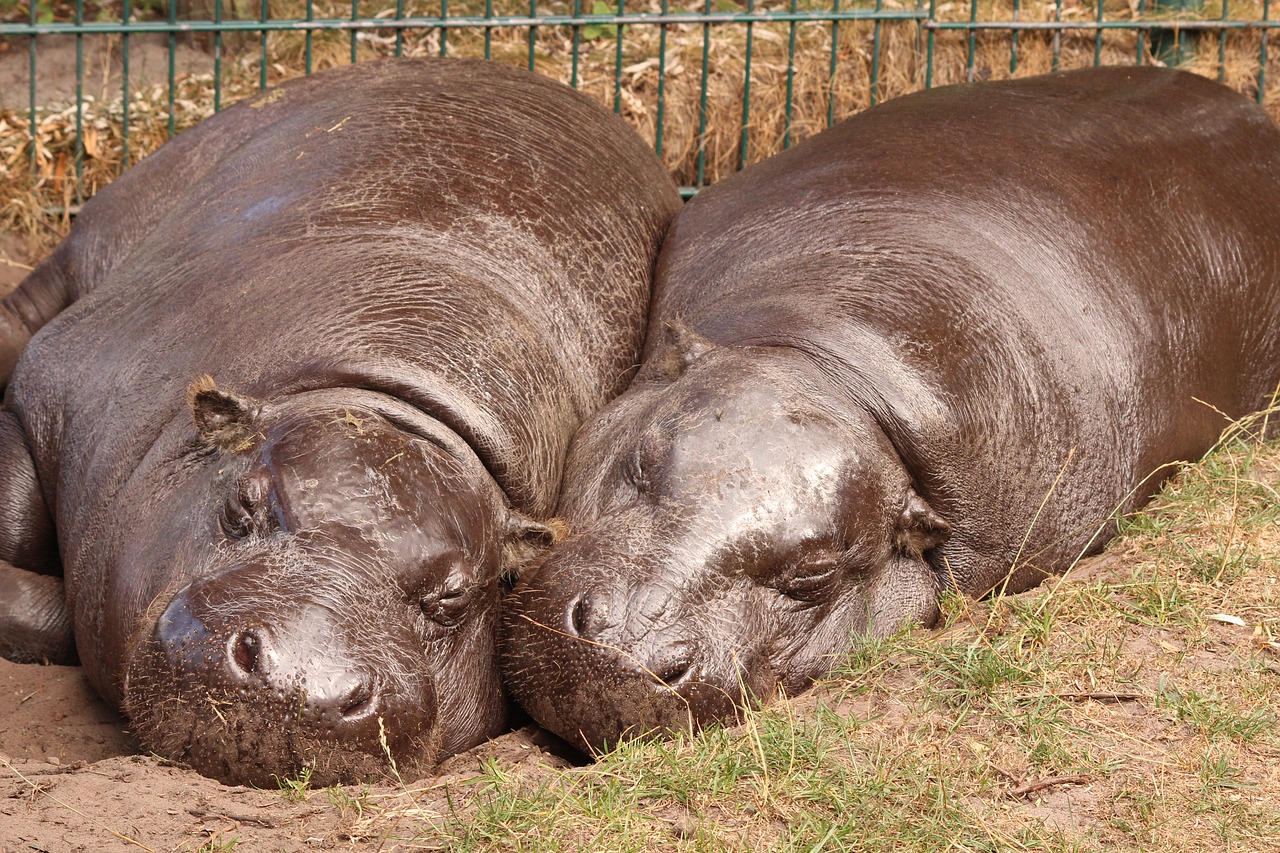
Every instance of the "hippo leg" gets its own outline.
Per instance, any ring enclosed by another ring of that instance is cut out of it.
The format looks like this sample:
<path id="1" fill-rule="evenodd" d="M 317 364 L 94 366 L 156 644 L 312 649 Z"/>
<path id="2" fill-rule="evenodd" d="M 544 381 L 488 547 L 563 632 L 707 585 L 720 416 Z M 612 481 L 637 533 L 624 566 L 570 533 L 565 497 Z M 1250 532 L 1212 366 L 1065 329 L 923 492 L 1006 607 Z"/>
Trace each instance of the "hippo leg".
<path id="1" fill-rule="evenodd" d="M 61 254 L 56 252 L 26 277 L 19 287 L 0 301 L 0 387 L 7 385 L 18 357 L 35 332 L 74 301 L 76 296 L 70 277 L 64 273 Z"/>
<path id="2" fill-rule="evenodd" d="M 20 662 L 72 663 L 75 659 L 71 622 L 64 595 L 62 579 L 49 573 L 60 571 L 52 520 L 38 483 L 35 468 L 21 426 L 11 412 L 0 410 L 0 656 Z"/>

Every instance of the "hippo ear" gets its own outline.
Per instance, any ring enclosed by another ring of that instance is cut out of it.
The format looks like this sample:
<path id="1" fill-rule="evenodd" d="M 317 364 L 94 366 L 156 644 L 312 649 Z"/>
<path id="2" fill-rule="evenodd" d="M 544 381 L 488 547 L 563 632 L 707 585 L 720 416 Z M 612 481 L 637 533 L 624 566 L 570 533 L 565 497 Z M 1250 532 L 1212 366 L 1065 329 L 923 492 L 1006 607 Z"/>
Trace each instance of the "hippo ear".
<path id="1" fill-rule="evenodd" d="M 208 444 L 230 451 L 239 450 L 257 429 L 257 421 L 261 406 L 257 401 L 218 388 L 212 378 L 206 374 L 188 387 L 188 400 L 196 427 L 202 439 Z"/>
<path id="2" fill-rule="evenodd" d="M 946 541 L 951 534 L 951 526 L 934 511 L 925 500 L 913 490 L 908 490 L 907 500 L 897 523 L 895 543 L 902 553 L 916 557 Z"/>
<path id="3" fill-rule="evenodd" d="M 670 380 L 678 379 L 690 365 L 715 348 L 714 343 L 693 331 L 684 321 L 677 317 L 664 323 L 662 331 L 662 339 L 655 353 L 650 370 Z"/>
<path id="4" fill-rule="evenodd" d="M 567 531 L 567 527 L 564 521 L 558 518 L 549 519 L 546 523 L 540 523 L 514 510 L 510 510 L 507 521 L 506 534 L 502 547 L 501 570 L 504 578 L 514 579 L 522 566 L 563 538 Z"/>

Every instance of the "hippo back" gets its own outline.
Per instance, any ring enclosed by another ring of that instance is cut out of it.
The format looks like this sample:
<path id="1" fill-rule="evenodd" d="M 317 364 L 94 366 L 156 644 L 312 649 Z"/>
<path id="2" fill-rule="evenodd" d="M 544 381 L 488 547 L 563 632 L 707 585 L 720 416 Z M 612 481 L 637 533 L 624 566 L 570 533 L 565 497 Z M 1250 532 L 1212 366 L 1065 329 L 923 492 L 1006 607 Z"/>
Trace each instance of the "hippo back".
<path id="1" fill-rule="evenodd" d="M 1258 409 L 1275 387 L 1280 359 L 1280 324 L 1258 319 L 1280 317 L 1280 206 L 1280 133 L 1256 106 L 1222 87 L 1190 74 L 1155 68 L 1105 68 L 1013 82 L 950 87 L 890 101 L 719 184 L 680 216 L 660 260 L 650 328 L 679 316 L 717 344 L 790 346 L 808 353 L 880 422 L 931 504 L 946 518 L 959 520 L 955 536 L 937 557 L 966 589 L 982 576 L 997 582 L 1019 554 L 1051 571 L 1105 540 L 1100 525 L 1112 511 L 1137 506 L 1156 489 L 1169 461 L 1201 455 L 1230 418 Z M 652 335 L 645 356 L 651 359 L 662 341 Z"/>

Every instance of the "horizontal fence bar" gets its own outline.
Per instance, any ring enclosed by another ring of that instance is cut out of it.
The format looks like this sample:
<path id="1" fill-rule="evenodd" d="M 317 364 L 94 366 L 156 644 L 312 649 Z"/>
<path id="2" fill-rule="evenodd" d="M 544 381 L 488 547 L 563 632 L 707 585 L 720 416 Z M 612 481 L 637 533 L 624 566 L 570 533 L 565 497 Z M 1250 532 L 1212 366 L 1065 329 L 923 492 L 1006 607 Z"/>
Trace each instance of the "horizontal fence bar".
<path id="1" fill-rule="evenodd" d="M 0 22 L 0 37 L 75 36 L 78 55 L 83 36 L 125 36 L 122 88 L 125 94 L 124 161 L 128 161 L 129 108 L 128 35 L 166 34 L 169 44 L 169 134 L 174 133 L 174 40 L 177 34 L 213 34 L 215 111 L 221 82 L 222 36 L 228 33 L 250 33 L 262 40 L 261 86 L 267 85 L 267 33 L 303 32 L 307 40 L 307 73 L 311 73 L 310 42 L 315 32 L 342 31 L 350 34 L 353 62 L 358 33 L 395 33 L 397 56 L 406 31 L 438 31 L 442 56 L 448 33 L 463 30 L 484 32 L 487 58 L 489 36 L 497 29 L 528 29 L 530 71 L 538 28 L 565 28 L 574 30 L 574 86 L 578 83 L 577 57 L 581 29 L 592 27 L 651 27 L 661 31 L 655 146 L 662 153 L 667 31 L 676 27 L 701 28 L 703 37 L 701 124 L 705 124 L 708 33 L 712 26 L 745 25 L 748 41 L 741 113 L 739 168 L 746 163 L 751 94 L 751 25 L 777 23 L 790 30 L 787 72 L 786 122 L 783 148 L 792 141 L 792 92 L 797 27 L 802 24 L 826 27 L 831 35 L 830 71 L 826 84 L 826 124 L 833 122 L 836 106 L 834 93 L 841 22 L 873 24 L 876 42 L 872 57 L 871 104 L 877 102 L 880 55 L 879 39 L 881 23 L 916 24 L 916 62 L 921 61 L 927 33 L 926 88 L 932 84 L 935 34 L 956 31 L 968 36 L 968 79 L 973 79 L 975 33 L 1011 34 L 1010 71 L 1017 70 L 1018 32 L 1051 33 L 1055 71 L 1058 67 L 1058 47 L 1068 32 L 1097 42 L 1093 48 L 1094 65 L 1099 63 L 1099 49 L 1105 32 L 1136 32 L 1139 65 L 1143 62 L 1144 39 L 1168 38 L 1171 33 L 1209 32 L 1218 38 L 1221 58 L 1230 33 L 1259 32 L 1256 100 L 1263 102 L 1269 34 L 1280 27 L 1280 20 L 1272 20 L 1272 0 L 1262 0 L 1260 19 L 1228 19 L 1225 1 L 1220 18 L 1209 20 L 1184 17 L 1179 10 L 1139 1 L 1133 20 L 1104 20 L 1103 0 L 1095 0 L 1087 18 L 1062 20 L 1063 0 L 1046 0 L 1054 10 L 1054 20 L 1022 21 L 1019 0 L 1014 0 L 1011 20 L 977 20 L 977 1 L 950 5 L 952 15 L 959 9 L 963 19 L 953 21 L 937 0 L 919 0 L 913 9 L 883 9 L 884 0 L 851 9 L 841 8 L 842 0 L 829 0 L 832 8 L 800 11 L 792 0 L 787 10 L 759 11 L 750 0 L 743 11 L 712 11 L 713 0 L 700 0 L 701 11 L 670 11 L 667 0 L 661 1 L 661 11 L 623 13 L 625 0 L 598 0 L 587 13 L 588 0 L 572 0 L 572 14 L 539 14 L 538 0 L 528 0 L 527 15 L 448 15 L 448 0 L 441 0 L 438 14 L 403 17 L 404 0 L 396 0 L 395 16 L 356 16 L 360 0 L 352 0 L 350 18 L 315 18 L 308 0 L 307 19 L 267 17 L 267 0 L 261 0 L 262 16 L 248 19 L 178 20 L 171 0 L 167 19 L 131 21 L 126 0 L 121 20 L 73 21 L 36 21 L 34 10 L 26 22 Z M 30 40 L 30 136 L 36 137 L 36 40 Z M 683 197 L 693 196 L 704 183 L 705 127 L 699 127 L 697 186 L 680 186 Z M 619 112 L 623 43 L 621 33 L 615 29 L 614 109 Z M 76 179 L 79 193 L 81 148 L 80 107 L 76 107 Z M 79 86 L 85 71 L 77 69 L 76 103 L 84 102 Z M 618 12 L 598 12 L 614 4 Z M 227 0 L 216 0 L 218 12 Z M 1164 17 L 1144 17 L 1152 11 Z"/>
<path id="2" fill-rule="evenodd" d="M 480 16 L 289 20 L 262 20 L 107 22 L 0 23 L 0 36 L 160 34 L 282 31 L 448 29 L 490 29 L 508 27 L 580 27 L 596 25 L 680 25 L 782 23 L 828 23 L 846 21 L 918 21 L 925 30 L 1000 30 L 1004 31 L 1123 30 L 1176 29 L 1192 31 L 1265 30 L 1280 28 L 1279 20 L 1228 20 L 1138 19 L 1123 21 L 1069 20 L 1053 21 L 941 21 L 928 18 L 927 10 L 887 10 L 859 9 L 818 12 L 690 13 L 613 15 L 597 14 L 530 16 Z"/>
<path id="3" fill-rule="evenodd" d="M 1044 31 L 1067 30 L 1118 30 L 1153 29 L 1218 31 L 1244 29 L 1280 29 L 1280 21 L 1266 20 L 1198 20 L 1166 19 L 1161 20 L 1105 21 L 1004 21 L 966 21 L 960 22 L 925 20 L 921 25 L 927 30 L 1037 30 Z"/>
<path id="4" fill-rule="evenodd" d="M 579 27 L 595 25 L 689 25 L 788 22 L 829 23 L 833 21 L 883 20 L 923 21 L 928 17 L 925 10 L 893 10 L 856 9 L 850 10 L 809 12 L 795 11 L 736 13 L 640 13 L 624 15 L 598 14 L 519 16 L 473 16 L 290 20 L 193 20 L 189 21 L 101 22 L 0 23 L 0 36 L 61 35 L 110 35 L 126 33 L 187 33 L 253 31 L 388 30 L 440 28 Z"/>

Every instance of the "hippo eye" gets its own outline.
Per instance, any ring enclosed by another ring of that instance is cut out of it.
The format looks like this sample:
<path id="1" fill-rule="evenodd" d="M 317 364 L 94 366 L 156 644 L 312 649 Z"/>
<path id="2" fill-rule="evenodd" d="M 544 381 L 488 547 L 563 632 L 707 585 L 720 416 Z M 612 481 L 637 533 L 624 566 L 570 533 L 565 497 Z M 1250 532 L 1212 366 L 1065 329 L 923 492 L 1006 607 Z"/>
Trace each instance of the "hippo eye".
<path id="1" fill-rule="evenodd" d="M 235 493 L 223 504 L 218 517 L 219 525 L 224 534 L 232 539 L 243 539 L 249 536 L 255 529 L 261 516 L 268 489 L 259 477 L 244 477 L 239 482 Z"/>
<path id="2" fill-rule="evenodd" d="M 807 558 L 801 561 L 794 572 L 777 586 L 779 592 L 796 601 L 810 603 L 822 599 L 840 573 L 840 562 L 837 555 L 829 553 Z"/>
<path id="3" fill-rule="evenodd" d="M 642 446 L 638 446 L 635 452 L 631 454 L 626 464 L 626 473 L 627 477 L 638 490 L 643 491 L 647 488 L 648 484 L 646 480 L 646 472 L 644 464 L 642 460 Z"/>
<path id="4" fill-rule="evenodd" d="M 661 469 L 665 455 L 666 437 L 662 432 L 655 430 L 647 430 L 626 462 L 626 475 L 638 491 L 643 492 L 651 491 L 657 485 L 655 476 Z"/>
<path id="5" fill-rule="evenodd" d="M 451 627 L 460 623 L 466 615 L 469 605 L 469 598 L 466 587 L 455 586 L 430 592 L 419 599 L 419 605 L 428 619 L 443 627 Z"/>

